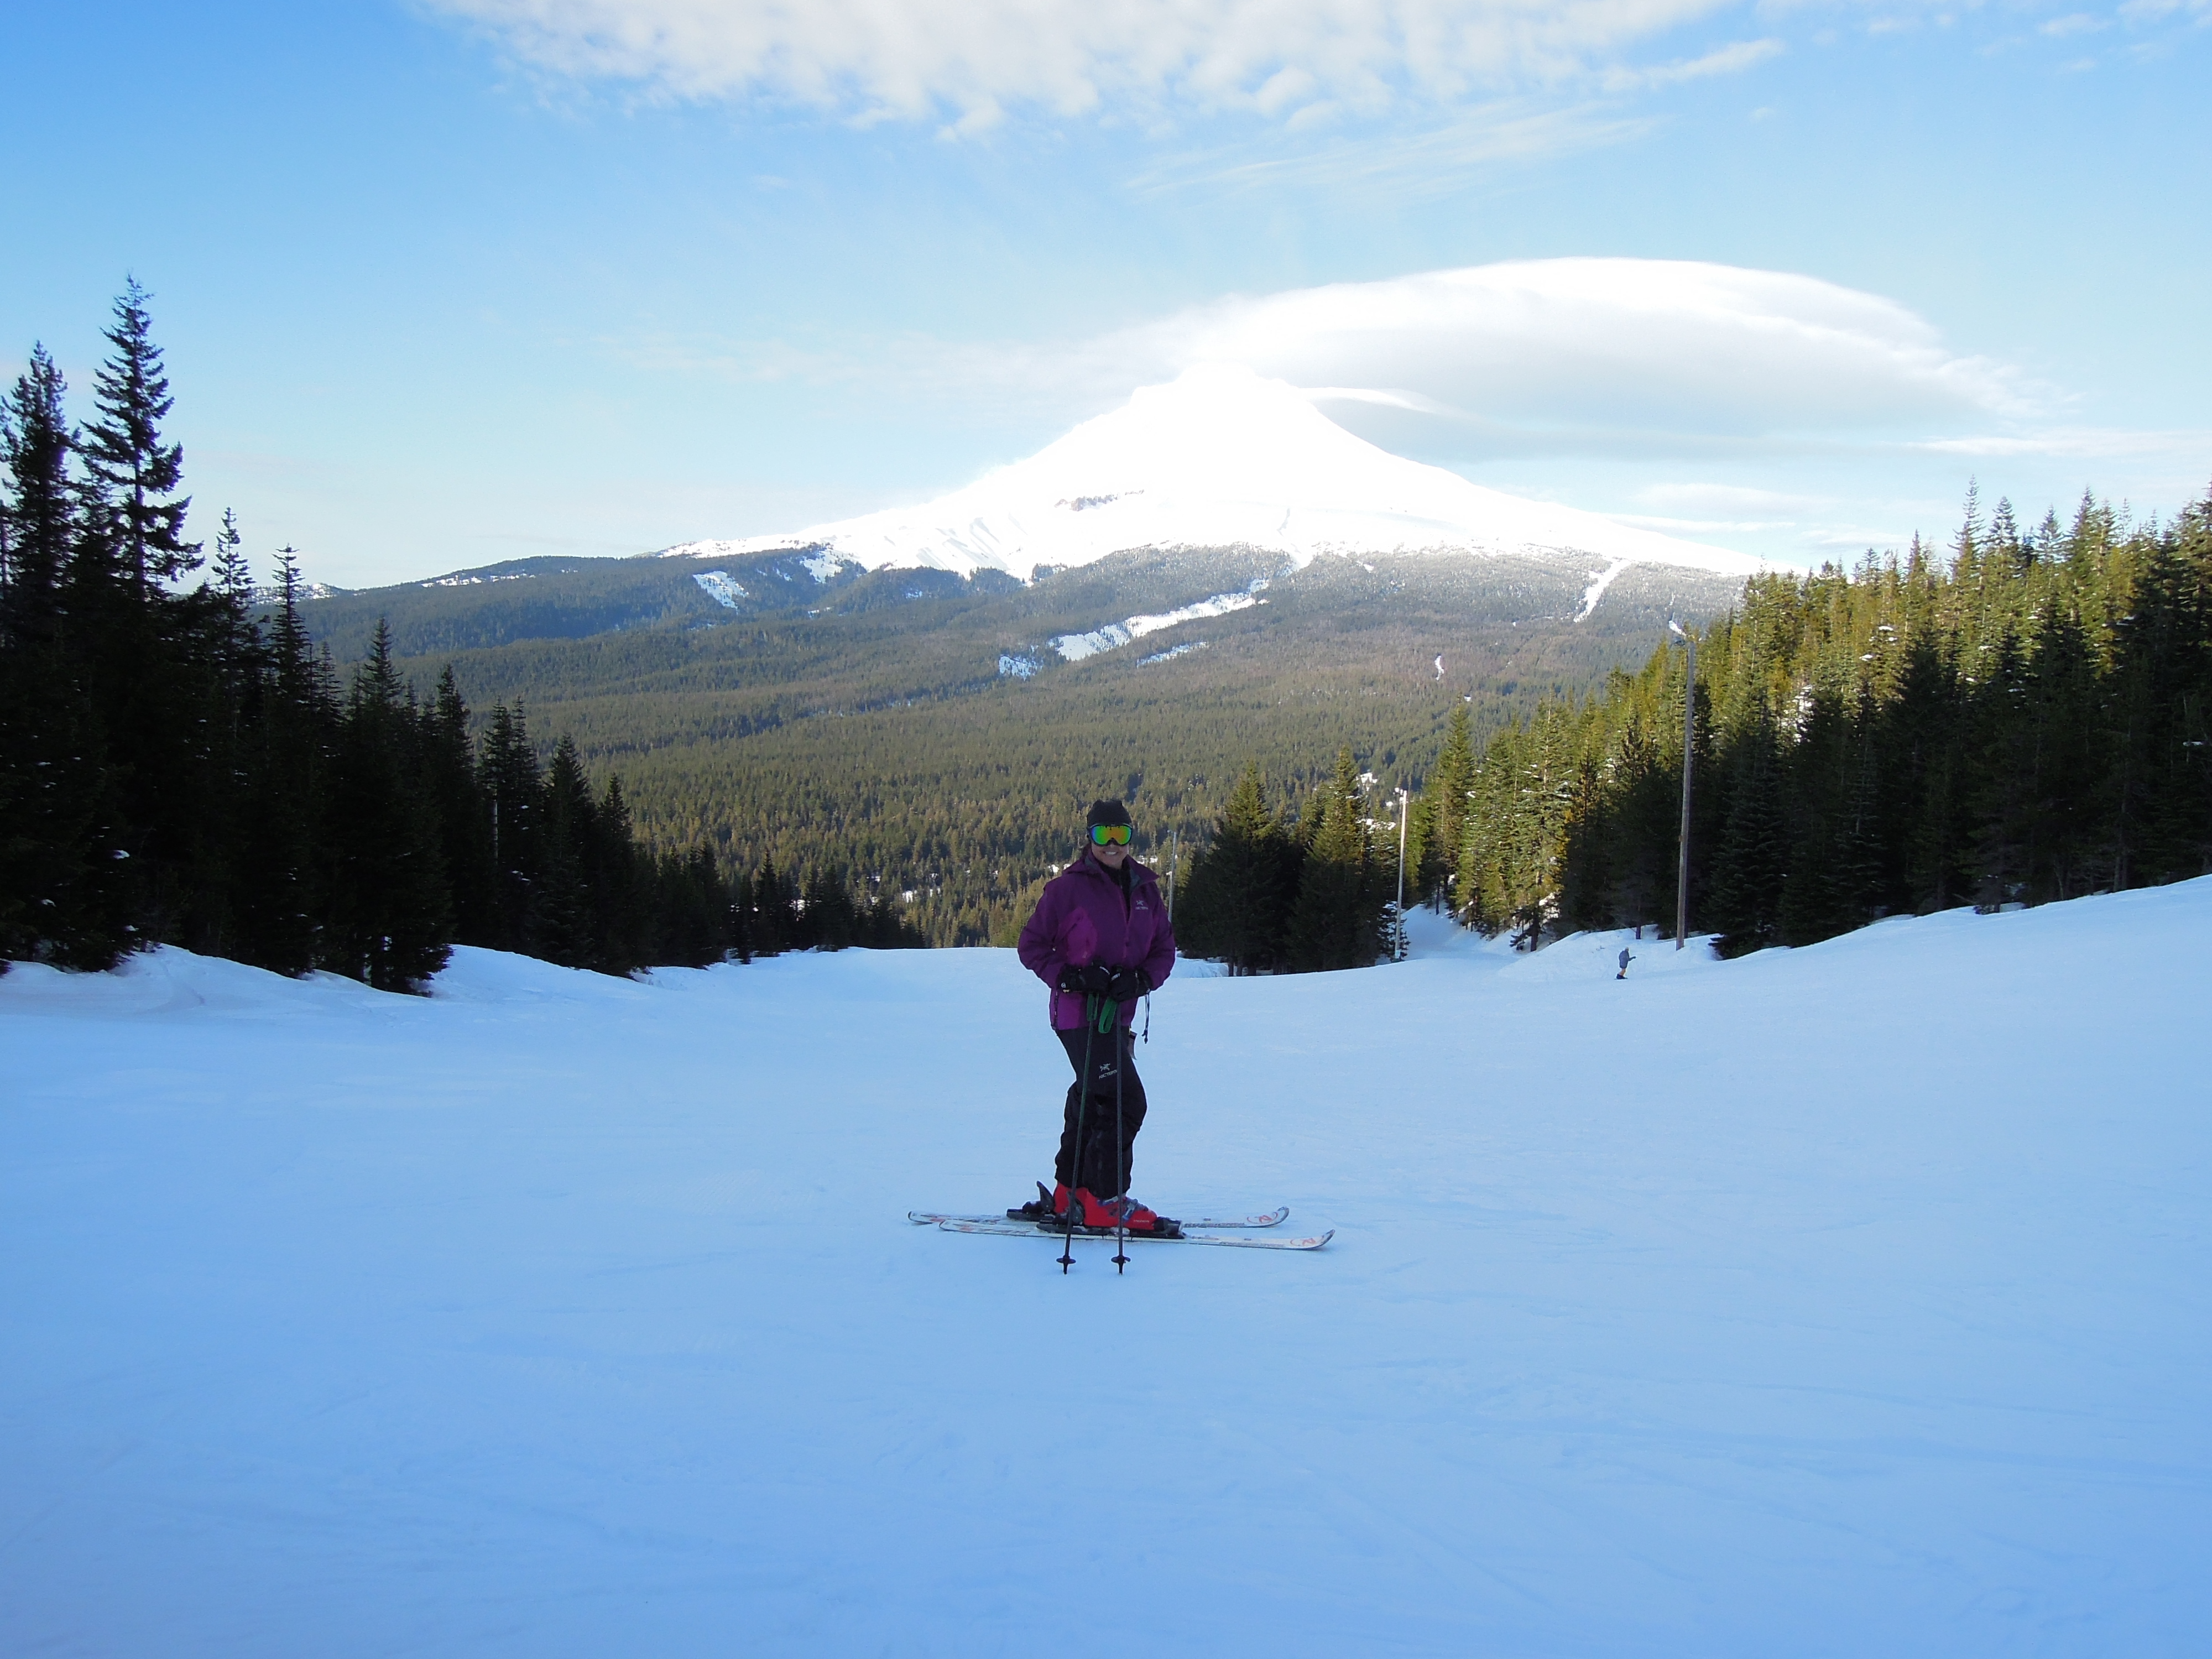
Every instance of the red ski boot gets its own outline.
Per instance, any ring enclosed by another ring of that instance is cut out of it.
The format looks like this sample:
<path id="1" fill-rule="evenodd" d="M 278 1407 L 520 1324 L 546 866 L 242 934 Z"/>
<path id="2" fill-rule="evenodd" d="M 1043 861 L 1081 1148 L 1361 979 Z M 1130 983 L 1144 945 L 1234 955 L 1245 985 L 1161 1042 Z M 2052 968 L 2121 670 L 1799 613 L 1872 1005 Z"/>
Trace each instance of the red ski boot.
<path id="1" fill-rule="evenodd" d="M 1107 1233 L 1123 1228 L 1129 1233 L 1174 1237 L 1181 1236 L 1179 1224 L 1127 1196 L 1101 1200 L 1085 1188 L 1077 1188 L 1074 1196 L 1082 1207 L 1079 1224 L 1086 1229 Z"/>

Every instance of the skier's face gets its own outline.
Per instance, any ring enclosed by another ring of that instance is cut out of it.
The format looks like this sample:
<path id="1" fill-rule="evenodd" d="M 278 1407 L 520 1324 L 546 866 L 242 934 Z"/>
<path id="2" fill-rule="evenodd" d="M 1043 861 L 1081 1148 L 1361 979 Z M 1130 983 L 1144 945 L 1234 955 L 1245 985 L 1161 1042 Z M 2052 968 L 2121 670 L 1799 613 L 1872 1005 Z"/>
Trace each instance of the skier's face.
<path id="1" fill-rule="evenodd" d="M 1101 842 L 1095 833 L 1089 837 L 1092 855 L 1109 870 L 1118 870 L 1128 855 L 1130 843 L 1126 840 Z"/>

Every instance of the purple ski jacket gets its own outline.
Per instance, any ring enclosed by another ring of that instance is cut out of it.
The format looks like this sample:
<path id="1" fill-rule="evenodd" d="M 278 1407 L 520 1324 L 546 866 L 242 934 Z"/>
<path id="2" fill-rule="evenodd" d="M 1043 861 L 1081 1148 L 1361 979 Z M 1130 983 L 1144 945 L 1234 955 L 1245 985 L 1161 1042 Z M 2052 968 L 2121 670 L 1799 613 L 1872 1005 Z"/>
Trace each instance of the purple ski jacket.
<path id="1" fill-rule="evenodd" d="M 1075 863 L 1048 884 L 1018 943 L 1018 959 L 1054 990 L 1049 1001 L 1049 1021 L 1055 1030 L 1077 1030 L 1084 1024 L 1084 997 L 1055 988 L 1063 968 L 1094 963 L 1136 968 L 1155 988 L 1168 978 L 1176 959 L 1176 943 L 1154 873 L 1131 857 L 1124 866 L 1133 875 L 1126 901 L 1119 877 L 1095 860 L 1086 849 Z M 1120 1010 L 1120 1022 L 1125 1029 L 1134 1020 L 1133 1006 Z"/>

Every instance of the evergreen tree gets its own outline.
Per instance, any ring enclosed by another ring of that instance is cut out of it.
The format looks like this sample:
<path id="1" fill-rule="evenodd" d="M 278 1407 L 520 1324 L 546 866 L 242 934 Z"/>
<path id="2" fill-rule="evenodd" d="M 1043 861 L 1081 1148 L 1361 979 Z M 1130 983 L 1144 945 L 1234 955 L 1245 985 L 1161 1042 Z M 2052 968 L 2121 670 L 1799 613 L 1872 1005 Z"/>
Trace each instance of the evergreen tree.
<path id="1" fill-rule="evenodd" d="M 151 582 L 167 583 L 199 564 L 199 548 L 184 539 L 183 526 L 190 499 L 174 495 L 181 482 L 182 445 L 164 441 L 160 426 L 174 408 L 159 349 L 152 343 L 146 293 L 133 278 L 114 304 L 114 323 L 104 332 L 113 353 L 95 377 L 96 416 L 85 428 L 82 448 L 88 469 L 115 515 L 118 549 L 134 591 L 143 601 Z"/>
<path id="2" fill-rule="evenodd" d="M 89 694 L 84 638 L 69 623 L 65 586 L 81 535 L 81 496 L 69 473 L 72 445 L 64 405 L 65 381 L 42 348 L 34 348 L 29 365 L 0 408 L 0 459 L 6 464 L 9 485 L 0 511 L 8 550 L 0 588 L 0 957 L 35 957 L 76 968 L 106 968 L 135 942 L 125 838 L 100 706 Z"/>
<path id="3" fill-rule="evenodd" d="M 575 967 L 597 967 L 604 964 L 592 927 L 595 896 L 590 889 L 597 838 L 595 805 L 574 741 L 565 733 L 558 741 L 544 777 L 541 854 L 539 859 L 532 951 L 552 961 Z"/>
<path id="4" fill-rule="evenodd" d="M 1313 842 L 1304 865 L 1297 901 L 1287 929 L 1286 949 L 1290 964 L 1297 970 L 1310 971 L 1366 966 L 1379 959 L 1385 949 L 1382 904 L 1370 878 L 1370 855 L 1361 793 L 1352 751 L 1340 748 L 1331 780 L 1315 792 L 1322 803 Z"/>
<path id="5" fill-rule="evenodd" d="M 1784 809 L 1781 759 L 1770 713 L 1762 706 L 1753 724 L 1735 745 L 1729 759 L 1736 775 L 1727 781 L 1728 810 L 1709 901 L 1703 912 L 1706 925 L 1718 934 L 1715 947 L 1723 957 L 1735 957 L 1782 942 L 1782 895 L 1790 873 L 1789 825 Z"/>
<path id="6" fill-rule="evenodd" d="M 319 952 L 324 965 L 380 989 L 411 989 L 436 973 L 447 961 L 452 932 L 434 809 L 421 783 L 416 720 L 391 659 L 388 628 L 379 627 L 369 658 L 354 677 L 333 761 L 325 834 L 327 919 Z"/>
<path id="7" fill-rule="evenodd" d="M 795 894 L 789 882 L 777 871 L 772 859 L 766 859 L 754 876 L 751 887 L 753 904 L 750 931 L 757 955 L 772 956 L 796 947 L 800 928 Z"/>
<path id="8" fill-rule="evenodd" d="M 1272 970 L 1281 962 L 1291 900 L 1296 890 L 1289 881 L 1288 839 L 1266 807 L 1258 763 L 1248 762 L 1207 848 L 1194 858 L 1180 903 L 1178 938 L 1188 953 L 1227 963 L 1232 975 Z"/>
<path id="9" fill-rule="evenodd" d="M 1475 769 L 1468 705 L 1460 702 L 1453 707 L 1443 749 L 1420 798 L 1425 809 L 1418 886 L 1421 894 L 1445 902 L 1458 878 L 1458 862 L 1464 842 Z"/>
<path id="10" fill-rule="evenodd" d="M 478 779 L 468 710 L 450 664 L 442 670 L 431 700 L 419 716 L 422 784 L 439 827 L 442 864 L 449 883 L 457 941 L 473 945 L 497 947 L 500 939 L 496 898 L 500 879 L 494 865 L 489 799 Z"/>
<path id="11" fill-rule="evenodd" d="M 28 367 L 0 407 L 0 458 L 8 470 L 11 489 L 0 509 L 0 533 L 7 549 L 0 575 L 0 635 L 17 647 L 51 644 L 58 635 L 63 582 L 76 532 L 76 496 L 67 467 L 72 446 L 64 407 L 65 381 L 42 346 L 33 346 Z"/>
<path id="12" fill-rule="evenodd" d="M 526 713 L 520 702 L 512 712 L 503 704 L 495 705 L 478 755 L 478 779 L 487 804 L 493 862 L 492 886 L 483 902 L 490 915 L 486 943 L 494 948 L 527 952 L 536 945 L 542 906 L 538 896 L 543 873 L 540 823 L 543 805 L 543 775 L 527 737 Z"/>
<path id="13" fill-rule="evenodd" d="M 243 875 L 234 901 L 233 948 L 240 959 L 283 973 L 302 975 L 317 964 L 326 889 L 319 831 L 325 819 L 331 747 L 338 710 L 298 613 L 299 578 L 295 551 L 288 546 L 278 554 L 277 607 L 268 629 L 253 725 L 243 734 L 240 750 L 244 803 L 240 864 Z"/>

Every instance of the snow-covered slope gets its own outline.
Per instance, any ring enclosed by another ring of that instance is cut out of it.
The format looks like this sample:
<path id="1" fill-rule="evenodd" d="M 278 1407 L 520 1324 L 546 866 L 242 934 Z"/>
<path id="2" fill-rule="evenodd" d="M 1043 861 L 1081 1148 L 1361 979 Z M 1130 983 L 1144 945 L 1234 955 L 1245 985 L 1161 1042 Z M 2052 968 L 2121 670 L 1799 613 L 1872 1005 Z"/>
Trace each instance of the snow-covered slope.
<path id="1" fill-rule="evenodd" d="M 1063 1279 L 1051 1244 L 909 1227 L 906 1208 L 1002 1206 L 1046 1170 L 1066 1071 L 1035 981 L 1003 951 L 807 957 L 624 981 L 465 950 L 426 1002 L 162 951 L 100 977 L 18 967 L 0 998 L 0 1653 L 195 1656 L 1000 1655 L 1107 1647 L 1164 1656 L 2093 1656 L 2193 1654 L 2212 1630 L 2212 1249 L 2203 1031 L 2212 880 L 2011 915 L 1898 920 L 1817 947 L 1722 963 L 1665 945 L 1577 938 L 1532 957 L 1438 933 L 1406 965 L 1279 981 L 1176 975 L 1154 1000 L 1137 1191 L 1173 1212 L 1292 1205 L 1292 1226 L 1338 1230 L 1308 1257 L 1141 1247 L 1124 1279 L 1092 1242 Z"/>
<path id="2" fill-rule="evenodd" d="M 1641 560 L 1744 575 L 1761 567 L 1751 557 L 1621 525 L 1595 514 L 1506 495 L 1379 449 L 1328 420 L 1297 389 L 1231 365 L 1195 366 L 1172 384 L 1138 390 L 1126 406 L 1083 423 L 1035 455 L 938 500 L 778 536 L 690 543 L 665 550 L 667 556 L 720 559 L 819 544 L 871 568 L 927 567 L 968 574 L 988 568 L 1030 580 L 1037 566 L 1075 567 L 1127 549 L 1244 546 L 1282 553 L 1301 563 L 1321 553 L 1572 551 L 1607 563 Z"/>

